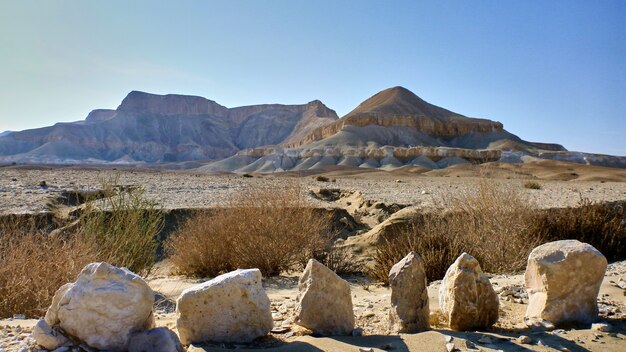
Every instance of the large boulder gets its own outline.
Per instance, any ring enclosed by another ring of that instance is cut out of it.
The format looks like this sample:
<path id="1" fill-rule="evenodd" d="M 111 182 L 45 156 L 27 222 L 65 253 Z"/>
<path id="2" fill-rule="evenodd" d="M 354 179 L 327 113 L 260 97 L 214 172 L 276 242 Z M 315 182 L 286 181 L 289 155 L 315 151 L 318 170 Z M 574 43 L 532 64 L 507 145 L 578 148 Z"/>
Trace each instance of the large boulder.
<path id="1" fill-rule="evenodd" d="M 607 260 L 600 252 L 591 245 L 574 240 L 563 240 L 544 244 L 535 248 L 529 255 L 525 276 L 525 285 L 529 295 L 529 303 L 526 313 L 527 322 L 532 325 L 537 322 L 546 321 L 556 325 L 564 323 L 580 323 L 587 324 L 596 320 L 598 315 L 597 298 L 607 265 Z"/>
<path id="2" fill-rule="evenodd" d="M 273 321 L 270 308 L 270 301 L 262 286 L 262 275 L 258 269 L 241 269 L 218 276 L 211 280 L 184 290 L 176 302 L 177 328 L 181 342 L 186 345 L 192 343 L 209 341 L 218 342 L 249 342 L 270 332 L 273 326 Z"/>
<path id="3" fill-rule="evenodd" d="M 59 327 L 66 333 L 96 349 L 114 351 L 126 351 L 131 333 L 151 328 L 154 323 L 153 311 L 154 293 L 141 277 L 124 268 L 118 268 L 106 263 L 90 263 L 82 270 L 75 282 L 62 286 L 55 294 L 53 301 L 46 314 L 45 321 L 50 327 Z"/>
<path id="4" fill-rule="evenodd" d="M 342 279 L 330 269 L 312 258 L 308 263 L 298 285 L 299 291 L 297 299 L 295 323 L 307 328 L 320 335 L 346 335 L 351 334 L 354 328 L 354 316 L 349 283 Z"/>
<path id="5" fill-rule="evenodd" d="M 488 278 L 482 271 L 478 261 L 468 253 L 463 253 L 447 270 L 439 290 L 439 304 L 443 313 L 448 319 L 449 327 L 454 330 L 463 331 L 479 328 L 487 328 L 494 324 L 498 319 L 499 299 Z"/>
<path id="6" fill-rule="evenodd" d="M 389 273 L 389 284 L 391 291 L 391 309 L 389 313 L 390 329 L 393 333 L 406 332 L 421 332 L 429 329 L 429 303 L 427 287 L 427 279 L 421 258 L 416 253 L 412 252 L 393 266 Z"/>

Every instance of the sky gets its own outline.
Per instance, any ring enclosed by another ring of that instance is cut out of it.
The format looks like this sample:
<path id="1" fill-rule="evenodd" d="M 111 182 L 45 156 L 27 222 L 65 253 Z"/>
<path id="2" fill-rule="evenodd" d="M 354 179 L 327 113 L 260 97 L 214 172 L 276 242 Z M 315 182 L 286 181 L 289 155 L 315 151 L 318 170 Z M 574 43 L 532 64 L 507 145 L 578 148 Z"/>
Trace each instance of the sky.
<path id="1" fill-rule="evenodd" d="M 489 1 L 262 1 L 63 1 L 0 0 L 0 130 L 20 130 L 83 119 L 95 108 L 116 108 L 129 91 L 138 90 L 160 94 L 174 93 L 203 96 L 229 107 L 266 103 L 300 104 L 319 99 L 342 116 L 376 92 L 394 86 L 403 86 L 429 102 L 467 116 L 485 118 L 502 122 L 507 130 L 527 140 L 559 143 L 571 150 L 626 156 L 626 0 L 564 1 Z"/>

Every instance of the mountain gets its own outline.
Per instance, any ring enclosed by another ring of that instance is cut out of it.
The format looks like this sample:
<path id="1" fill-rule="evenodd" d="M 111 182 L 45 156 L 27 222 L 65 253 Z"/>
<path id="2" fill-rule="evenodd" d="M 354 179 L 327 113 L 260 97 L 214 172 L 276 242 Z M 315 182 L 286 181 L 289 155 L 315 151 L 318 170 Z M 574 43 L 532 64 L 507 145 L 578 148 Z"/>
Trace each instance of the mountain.
<path id="1" fill-rule="evenodd" d="M 13 132 L 11 131 L 7 131 L 9 130 L 2 132 L 0 132 L 0 137 L 8 135 Z"/>
<path id="2" fill-rule="evenodd" d="M 242 149 L 278 144 L 299 139 L 313 130 L 337 120 L 336 113 L 317 100 L 301 105 L 288 105 L 272 104 L 227 108 L 213 101 L 201 97 L 180 95 L 158 95 L 135 91 L 127 95 L 116 110 L 98 109 L 89 113 L 85 120 L 71 123 L 58 123 L 53 126 L 16 132 L 0 137 L 0 160 L 38 163 L 99 162 L 175 162 L 195 160 L 221 159 L 232 155 Z"/>

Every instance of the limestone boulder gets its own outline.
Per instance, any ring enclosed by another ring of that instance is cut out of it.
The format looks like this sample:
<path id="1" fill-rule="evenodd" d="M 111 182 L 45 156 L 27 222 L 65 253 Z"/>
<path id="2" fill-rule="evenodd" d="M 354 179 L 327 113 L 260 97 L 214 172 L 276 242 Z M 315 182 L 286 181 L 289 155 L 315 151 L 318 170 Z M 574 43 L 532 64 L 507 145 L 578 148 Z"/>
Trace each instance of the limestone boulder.
<path id="1" fill-rule="evenodd" d="M 529 255 L 525 276 L 525 285 L 529 295 L 529 303 L 526 313 L 527 324 L 534 324 L 538 321 L 546 321 L 555 325 L 566 323 L 580 323 L 587 324 L 596 320 L 598 315 L 597 298 L 599 291 L 607 266 L 607 260 L 600 252 L 591 245 L 574 240 L 563 240 L 544 244 L 535 248 Z"/>
<path id="2" fill-rule="evenodd" d="M 182 292 L 176 303 L 177 328 L 181 342 L 186 345 L 193 343 L 209 341 L 218 342 L 249 342 L 270 332 L 273 326 L 273 322 L 270 306 L 270 301 L 262 286 L 262 275 L 258 269 L 242 269 L 224 274 L 201 284 L 188 288 Z"/>
<path id="3" fill-rule="evenodd" d="M 393 266 L 389 273 L 389 284 L 391 291 L 391 309 L 389 313 L 390 329 L 393 333 L 408 332 L 421 332 L 429 329 L 429 303 L 427 287 L 427 279 L 421 258 L 416 253 L 412 252 Z"/>
<path id="4" fill-rule="evenodd" d="M 351 334 L 354 329 L 354 316 L 349 284 L 327 267 L 312 258 L 308 263 L 299 281 L 299 292 L 297 299 L 294 322 L 313 331 L 314 333 L 327 336 Z"/>
<path id="5" fill-rule="evenodd" d="M 177 335 L 169 329 L 165 327 L 159 327 L 133 334 L 130 339 L 128 348 L 128 352 L 184 352 L 184 349 Z"/>
<path id="6" fill-rule="evenodd" d="M 499 299 L 488 278 L 483 272 L 477 260 L 467 253 L 463 253 L 447 270 L 439 290 L 439 302 L 441 310 L 448 319 L 449 327 L 454 330 L 463 331 L 491 327 L 498 319 Z"/>
<path id="7" fill-rule="evenodd" d="M 153 311 L 154 293 L 141 277 L 124 268 L 118 268 L 106 263 L 90 263 L 82 270 L 75 282 L 62 286 L 55 294 L 53 301 L 46 314 L 45 321 L 50 327 L 58 327 L 66 333 L 96 349 L 114 351 L 123 351 L 127 349 L 131 333 L 151 328 L 154 323 Z"/>

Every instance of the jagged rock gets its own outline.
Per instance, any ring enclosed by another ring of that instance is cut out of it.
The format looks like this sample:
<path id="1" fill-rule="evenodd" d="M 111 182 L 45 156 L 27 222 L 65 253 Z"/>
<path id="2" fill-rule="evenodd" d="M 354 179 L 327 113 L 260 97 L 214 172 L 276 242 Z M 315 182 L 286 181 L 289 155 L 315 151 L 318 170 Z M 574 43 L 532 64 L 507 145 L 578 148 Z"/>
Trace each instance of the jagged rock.
<path id="1" fill-rule="evenodd" d="M 128 352 L 183 352 L 184 349 L 177 335 L 172 331 L 165 327 L 159 327 L 137 333 L 131 336 L 128 348 Z"/>
<path id="2" fill-rule="evenodd" d="M 391 291 L 391 310 L 389 311 L 390 329 L 394 332 L 421 332 L 429 329 L 429 304 L 427 286 L 427 279 L 421 258 L 416 253 L 412 252 L 393 266 L 389 273 L 389 284 Z"/>
<path id="3" fill-rule="evenodd" d="M 297 299 L 295 323 L 311 330 L 320 335 L 350 335 L 354 328 L 354 316 L 349 284 L 331 270 L 312 258 L 308 263 L 299 281 L 299 293 Z"/>
<path id="4" fill-rule="evenodd" d="M 183 291 L 177 301 L 176 313 L 177 317 L 177 329 L 182 343 L 186 345 L 192 343 L 209 341 L 220 342 L 249 342 L 258 337 L 268 334 L 273 326 L 273 321 L 270 306 L 270 301 L 262 286 L 262 279 L 261 272 L 257 269 L 242 269 L 224 274 L 206 282 L 189 288 Z"/>
<path id="5" fill-rule="evenodd" d="M 106 263 L 91 263 L 84 268 L 79 275 L 76 282 L 64 285 L 55 294 L 52 304 L 46 313 L 45 322 L 52 327 L 58 326 L 68 334 L 82 341 L 91 347 L 103 350 L 120 351 L 126 350 L 131 333 L 151 328 L 154 323 L 152 308 L 155 294 L 141 277 L 124 268 L 118 268 Z"/>
<path id="6" fill-rule="evenodd" d="M 544 244 L 536 248 L 530 253 L 525 274 L 525 283 L 529 296 L 529 305 L 526 312 L 527 323 L 532 324 L 536 321 L 546 321 L 556 325 L 564 323 L 590 323 L 596 320 L 598 315 L 597 298 L 607 265 L 607 260 L 600 252 L 591 245 L 574 240 L 563 240 Z"/>
<path id="7" fill-rule="evenodd" d="M 439 303 L 442 311 L 448 318 L 449 328 L 461 331 L 477 328 L 488 328 L 498 320 L 499 299 L 486 275 L 484 275 L 477 260 L 467 253 L 463 253 L 448 269 L 439 290 Z"/>
<path id="8" fill-rule="evenodd" d="M 38 345 L 48 350 L 54 350 L 58 348 L 67 342 L 69 340 L 56 329 L 52 329 L 44 319 L 40 319 L 33 328 L 32 335 Z"/>

